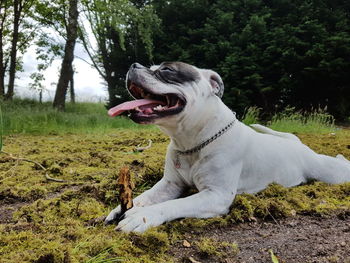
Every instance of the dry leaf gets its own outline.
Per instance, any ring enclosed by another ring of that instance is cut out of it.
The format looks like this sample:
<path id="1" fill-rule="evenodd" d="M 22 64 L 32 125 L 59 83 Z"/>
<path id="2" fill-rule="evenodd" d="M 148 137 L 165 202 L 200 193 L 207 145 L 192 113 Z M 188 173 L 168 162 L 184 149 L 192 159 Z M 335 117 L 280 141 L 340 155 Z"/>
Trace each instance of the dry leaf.
<path id="1" fill-rule="evenodd" d="M 186 240 L 183 241 L 183 246 L 187 248 L 191 247 L 191 244 Z"/>

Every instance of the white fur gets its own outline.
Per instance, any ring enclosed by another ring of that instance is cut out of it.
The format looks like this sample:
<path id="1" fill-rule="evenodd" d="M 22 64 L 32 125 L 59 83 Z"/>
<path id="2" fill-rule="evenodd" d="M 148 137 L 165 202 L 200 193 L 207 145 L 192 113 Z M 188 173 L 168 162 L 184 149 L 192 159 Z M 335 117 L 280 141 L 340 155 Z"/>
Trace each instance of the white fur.
<path id="1" fill-rule="evenodd" d="M 311 179 L 315 179 L 334 184 L 350 181 L 350 162 L 341 156 L 335 158 L 315 153 L 292 134 L 276 132 L 266 127 L 259 125 L 252 125 L 255 129 L 264 133 L 259 133 L 237 120 L 232 128 L 226 133 L 197 153 L 187 156 L 180 156 L 181 168 L 177 169 L 174 165 L 175 155 L 175 150 L 183 151 L 196 146 L 219 131 L 236 117 L 231 111 L 212 91 L 206 70 L 204 75 L 201 69 L 196 69 L 201 75 L 201 80 L 196 83 L 188 83 L 184 86 L 162 84 L 150 77 L 145 77 L 145 81 L 152 89 L 166 93 L 179 93 L 186 97 L 187 104 L 183 112 L 177 115 L 156 120 L 155 123 L 172 139 L 167 151 L 164 177 L 152 188 L 134 199 L 134 208 L 126 212 L 125 217 L 118 225 L 117 229 L 128 232 L 133 231 L 142 232 L 151 227 L 179 218 L 189 217 L 206 218 L 226 214 L 237 193 L 254 193 L 263 189 L 273 182 L 289 187 L 298 185 Z M 184 189 L 190 187 L 195 187 L 200 192 L 184 198 L 179 198 Z M 107 223 L 112 221 L 120 211 L 119 206 L 106 217 Z"/>

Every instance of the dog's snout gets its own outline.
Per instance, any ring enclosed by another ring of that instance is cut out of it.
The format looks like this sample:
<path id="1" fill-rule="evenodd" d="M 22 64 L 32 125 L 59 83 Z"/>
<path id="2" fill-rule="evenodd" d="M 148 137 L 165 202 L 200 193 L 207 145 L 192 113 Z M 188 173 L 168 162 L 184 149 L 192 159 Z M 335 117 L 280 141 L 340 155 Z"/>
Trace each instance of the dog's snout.
<path id="1" fill-rule="evenodd" d="M 138 63 L 133 63 L 130 68 L 131 69 L 140 69 L 145 67 Z"/>

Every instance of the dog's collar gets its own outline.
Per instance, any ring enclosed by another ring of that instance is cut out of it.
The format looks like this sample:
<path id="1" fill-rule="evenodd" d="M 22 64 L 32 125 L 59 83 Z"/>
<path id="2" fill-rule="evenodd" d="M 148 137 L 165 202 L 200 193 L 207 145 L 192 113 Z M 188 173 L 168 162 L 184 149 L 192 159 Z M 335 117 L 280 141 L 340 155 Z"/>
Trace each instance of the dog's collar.
<path id="1" fill-rule="evenodd" d="M 194 153 L 198 152 L 206 146 L 224 134 L 233 126 L 236 120 L 236 118 L 233 119 L 235 120 L 233 120 L 211 137 L 198 145 L 188 150 L 183 151 L 177 150 L 176 149 L 176 154 L 175 167 L 180 169 L 181 165 L 179 158 L 180 155 L 190 155 Z M 235 111 L 234 114 L 235 116 Z"/>

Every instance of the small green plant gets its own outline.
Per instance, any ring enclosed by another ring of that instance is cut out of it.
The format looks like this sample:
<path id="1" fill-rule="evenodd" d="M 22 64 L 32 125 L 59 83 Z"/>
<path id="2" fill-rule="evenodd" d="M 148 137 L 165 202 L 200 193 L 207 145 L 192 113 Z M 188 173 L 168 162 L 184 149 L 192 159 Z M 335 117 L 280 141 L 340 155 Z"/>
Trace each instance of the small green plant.
<path id="1" fill-rule="evenodd" d="M 247 125 L 254 124 L 259 122 L 259 117 L 261 109 L 262 108 L 254 107 L 249 107 L 245 112 L 243 117 L 242 122 Z"/>
<path id="2" fill-rule="evenodd" d="M 269 252 L 271 256 L 271 259 L 273 263 L 279 263 L 279 260 L 278 259 L 273 252 L 271 248 L 269 251 Z"/>

